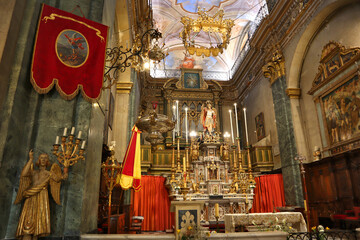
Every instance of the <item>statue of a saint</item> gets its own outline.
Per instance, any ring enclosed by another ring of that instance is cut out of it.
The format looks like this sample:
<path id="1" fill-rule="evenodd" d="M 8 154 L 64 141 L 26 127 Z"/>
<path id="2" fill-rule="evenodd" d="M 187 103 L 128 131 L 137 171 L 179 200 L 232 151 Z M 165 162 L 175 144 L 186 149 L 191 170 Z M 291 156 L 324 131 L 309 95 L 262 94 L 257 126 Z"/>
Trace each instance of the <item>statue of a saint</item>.
<path id="1" fill-rule="evenodd" d="M 206 107 L 202 106 L 201 115 L 201 120 L 204 130 L 204 134 L 213 134 L 214 131 L 216 126 L 216 110 L 212 105 L 211 101 L 207 100 L 209 101 L 206 101 Z"/>
<path id="2" fill-rule="evenodd" d="M 25 240 L 35 239 L 46 236 L 50 234 L 50 214 L 49 203 L 48 184 L 51 188 L 51 194 L 55 202 L 60 205 L 60 191 L 61 181 L 68 177 L 67 173 L 63 174 L 62 173 L 60 166 L 54 163 L 49 172 L 46 168 L 50 166 L 49 157 L 46 153 L 40 154 L 36 164 L 40 169 L 34 169 L 33 164 L 33 151 L 30 149 L 29 156 L 29 160 L 26 164 L 21 173 L 19 189 L 14 204 L 18 204 L 24 199 L 25 199 L 18 225 L 16 234 L 16 238 Z"/>
<path id="3" fill-rule="evenodd" d="M 223 143 L 220 148 L 220 155 L 223 161 L 229 161 L 230 157 L 230 148 L 229 144 L 225 143 Z"/>
<path id="4" fill-rule="evenodd" d="M 194 141 L 192 141 L 191 146 L 190 157 L 191 161 L 197 161 L 199 158 L 199 143 L 198 143 Z"/>

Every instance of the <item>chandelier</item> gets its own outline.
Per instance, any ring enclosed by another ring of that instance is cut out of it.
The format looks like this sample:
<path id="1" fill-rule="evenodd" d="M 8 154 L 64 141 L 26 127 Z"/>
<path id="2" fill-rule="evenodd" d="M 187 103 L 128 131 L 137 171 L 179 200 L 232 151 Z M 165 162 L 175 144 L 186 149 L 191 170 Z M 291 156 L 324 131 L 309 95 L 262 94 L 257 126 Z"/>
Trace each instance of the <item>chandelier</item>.
<path id="1" fill-rule="evenodd" d="M 105 79 L 110 80 L 111 84 L 107 88 L 114 84 L 118 78 L 119 71 L 124 72 L 128 67 L 132 67 L 137 71 L 144 71 L 150 68 L 150 61 L 157 63 L 166 57 L 166 55 L 163 50 L 164 46 L 160 47 L 158 41 L 162 36 L 161 32 L 156 29 L 148 29 L 144 34 L 136 36 L 133 42 L 132 48 L 129 49 L 122 46 L 111 48 L 106 49 L 105 71 L 104 75 Z"/>
<path id="2" fill-rule="evenodd" d="M 222 53 L 224 49 L 226 49 L 230 41 L 231 34 L 231 30 L 234 25 L 234 20 L 228 19 L 223 19 L 224 14 L 223 10 L 219 10 L 214 16 L 208 16 L 203 8 L 202 11 L 199 7 L 198 13 L 199 17 L 197 19 L 193 19 L 185 16 L 181 18 L 181 22 L 184 26 L 182 32 L 180 32 L 180 36 L 186 49 L 191 55 L 204 56 L 208 57 L 212 56 L 216 56 L 220 53 Z M 201 31 L 206 32 L 209 36 L 209 43 L 210 47 L 200 46 L 195 42 L 195 38 L 199 35 Z M 211 42 L 210 33 L 218 33 L 221 37 L 221 42 L 214 45 Z"/>

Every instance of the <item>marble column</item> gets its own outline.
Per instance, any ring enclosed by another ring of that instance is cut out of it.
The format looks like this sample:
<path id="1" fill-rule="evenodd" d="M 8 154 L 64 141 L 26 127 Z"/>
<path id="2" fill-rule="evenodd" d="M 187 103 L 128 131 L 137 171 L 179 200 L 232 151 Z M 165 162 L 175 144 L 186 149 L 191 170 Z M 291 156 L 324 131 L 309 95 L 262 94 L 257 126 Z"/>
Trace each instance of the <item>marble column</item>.
<path id="1" fill-rule="evenodd" d="M 86 159 L 69 168 L 69 178 L 62 183 L 61 194 L 61 205 L 56 205 L 50 196 L 51 224 L 51 235 L 46 238 L 59 238 L 66 239 L 78 236 L 82 233 L 90 232 L 97 229 L 97 219 L 102 142 L 103 142 L 104 110 L 104 102 L 102 98 L 98 103 L 92 104 L 84 100 L 80 94 L 72 100 L 68 101 L 61 98 L 55 88 L 45 95 L 39 95 L 30 84 L 30 68 L 35 36 L 42 2 L 66 11 L 72 11 L 76 5 L 80 5 L 86 18 L 97 22 L 102 22 L 104 0 L 96 0 L 63 1 L 57 0 L 48 1 L 34 0 L 27 0 L 22 17 L 18 18 L 20 27 L 14 48 L 15 56 L 10 69 L 9 85 L 1 113 L 0 158 L 0 216 L 2 223 L 0 227 L 0 239 L 14 239 L 21 209 L 21 204 L 13 205 L 14 199 L 18 190 L 20 173 L 28 159 L 28 151 L 34 148 L 34 158 L 37 159 L 38 155 L 43 152 L 48 153 L 52 164 L 57 161 L 51 151 L 56 136 L 61 134 L 64 127 L 76 126 L 76 134 L 80 129 L 83 133 L 82 137 L 87 140 L 85 156 Z"/>
<path id="2" fill-rule="evenodd" d="M 285 197 L 286 205 L 292 205 L 303 206 L 303 194 L 299 167 L 299 163 L 294 159 L 298 151 L 295 140 L 290 100 L 289 96 L 286 93 L 287 86 L 286 82 L 283 55 L 277 50 L 273 55 L 272 59 L 263 68 L 264 76 L 270 79 L 271 84 L 277 131 L 278 132 L 279 146 L 284 184 Z"/>

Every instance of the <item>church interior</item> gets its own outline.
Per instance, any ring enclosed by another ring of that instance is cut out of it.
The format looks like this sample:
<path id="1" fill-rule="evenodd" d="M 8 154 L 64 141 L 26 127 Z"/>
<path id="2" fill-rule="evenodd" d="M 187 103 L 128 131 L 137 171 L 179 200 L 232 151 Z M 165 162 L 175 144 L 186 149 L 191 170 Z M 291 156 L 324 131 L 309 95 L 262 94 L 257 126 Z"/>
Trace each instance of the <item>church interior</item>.
<path id="1" fill-rule="evenodd" d="M 360 239 L 360 14 L 360 2 L 355 0 L 46 0 L 0 0 L 0 191 L 0 239 L 238 239 Z"/>

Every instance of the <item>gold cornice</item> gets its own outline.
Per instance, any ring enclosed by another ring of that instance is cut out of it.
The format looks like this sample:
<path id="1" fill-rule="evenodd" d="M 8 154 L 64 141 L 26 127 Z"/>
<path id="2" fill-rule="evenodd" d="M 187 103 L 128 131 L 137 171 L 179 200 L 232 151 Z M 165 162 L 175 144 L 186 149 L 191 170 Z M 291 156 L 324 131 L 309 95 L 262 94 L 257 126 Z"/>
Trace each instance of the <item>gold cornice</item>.
<path id="1" fill-rule="evenodd" d="M 299 88 L 288 88 L 287 90 L 286 88 L 286 93 L 290 98 L 291 99 L 299 99 L 301 95 L 301 89 Z"/>
<path id="2" fill-rule="evenodd" d="M 279 78 L 285 75 L 285 63 L 284 58 L 282 54 L 279 50 L 276 50 L 273 54 L 273 56 L 268 62 L 262 69 L 263 73 L 266 78 L 269 78 L 271 86 L 278 78 Z"/>
<path id="3" fill-rule="evenodd" d="M 125 93 L 129 94 L 132 88 L 133 84 L 132 82 L 117 82 L 116 87 L 116 92 L 119 93 Z"/>

